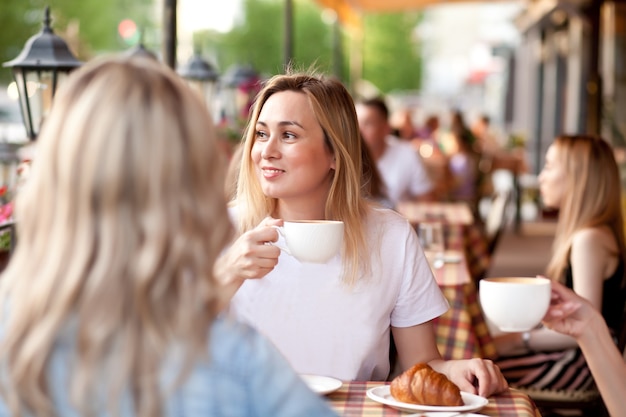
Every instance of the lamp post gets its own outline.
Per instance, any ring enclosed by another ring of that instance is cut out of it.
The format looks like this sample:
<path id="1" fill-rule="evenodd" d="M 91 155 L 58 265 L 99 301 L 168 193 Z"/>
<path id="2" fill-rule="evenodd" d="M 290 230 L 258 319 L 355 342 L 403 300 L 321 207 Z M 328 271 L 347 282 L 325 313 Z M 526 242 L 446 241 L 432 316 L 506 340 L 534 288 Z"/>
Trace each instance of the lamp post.
<path id="1" fill-rule="evenodd" d="M 147 49 L 142 42 L 133 47 L 129 49 L 124 54 L 129 57 L 140 57 L 147 58 L 153 60 L 158 61 L 158 58 L 155 53 Z"/>
<path id="2" fill-rule="evenodd" d="M 256 84 L 259 80 L 259 74 L 250 64 L 242 65 L 235 64 L 228 69 L 224 75 L 223 80 L 224 84 L 229 88 L 236 88 L 243 84 L 249 83 L 251 82 Z"/>
<path id="3" fill-rule="evenodd" d="M 212 105 L 215 93 L 215 88 L 219 75 L 216 69 L 208 62 L 202 58 L 196 51 L 187 63 L 178 68 L 178 74 L 186 80 L 189 86 L 201 96 L 208 108 L 212 113 Z"/>
<path id="4" fill-rule="evenodd" d="M 58 87 L 72 70 L 83 64 L 76 59 L 63 39 L 54 34 L 50 25 L 51 21 L 49 7 L 46 7 L 42 30 L 28 40 L 20 54 L 14 59 L 2 65 L 11 68 L 18 90 L 20 106 L 28 137 L 32 141 L 36 139 L 43 121 L 50 109 L 54 95 Z"/>
<path id="5" fill-rule="evenodd" d="M 259 74 L 250 64 L 244 65 L 235 64 L 228 69 L 222 78 L 223 92 L 225 94 L 224 103 L 224 115 L 226 119 L 236 124 L 246 120 L 249 114 L 249 111 L 255 97 L 260 88 L 261 79 Z"/>

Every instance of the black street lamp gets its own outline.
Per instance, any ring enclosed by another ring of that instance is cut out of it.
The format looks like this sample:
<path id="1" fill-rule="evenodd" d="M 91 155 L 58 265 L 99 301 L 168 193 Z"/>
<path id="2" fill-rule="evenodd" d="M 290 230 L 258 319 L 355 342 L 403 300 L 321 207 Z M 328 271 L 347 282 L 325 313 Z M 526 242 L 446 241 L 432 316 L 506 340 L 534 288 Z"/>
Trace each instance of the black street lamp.
<path id="1" fill-rule="evenodd" d="M 224 75 L 223 80 L 224 85 L 229 88 L 236 88 L 242 85 L 250 83 L 259 83 L 259 74 L 251 65 L 247 64 L 243 65 L 235 64 L 228 69 Z"/>
<path id="2" fill-rule="evenodd" d="M 190 87 L 200 95 L 211 112 L 212 103 L 215 93 L 215 87 L 219 77 L 217 70 L 208 62 L 201 57 L 199 53 L 196 52 L 187 63 L 179 67 L 177 71 L 179 75 L 185 79 Z"/>
<path id="3" fill-rule="evenodd" d="M 222 116 L 232 123 L 236 124 L 241 123 L 247 119 L 249 115 L 249 111 L 253 103 L 254 98 L 260 89 L 261 85 L 261 79 L 259 73 L 249 64 L 242 65 L 238 64 L 234 64 L 226 70 L 221 81 L 224 107 Z"/>
<path id="4" fill-rule="evenodd" d="M 63 39 L 54 34 L 50 25 L 51 21 L 49 7 L 46 7 L 42 30 L 28 40 L 20 54 L 14 59 L 2 65 L 11 68 L 18 90 L 21 111 L 28 136 L 31 141 L 36 139 L 44 119 L 50 110 L 53 98 L 58 86 L 62 84 L 72 70 L 83 64 L 76 59 Z"/>

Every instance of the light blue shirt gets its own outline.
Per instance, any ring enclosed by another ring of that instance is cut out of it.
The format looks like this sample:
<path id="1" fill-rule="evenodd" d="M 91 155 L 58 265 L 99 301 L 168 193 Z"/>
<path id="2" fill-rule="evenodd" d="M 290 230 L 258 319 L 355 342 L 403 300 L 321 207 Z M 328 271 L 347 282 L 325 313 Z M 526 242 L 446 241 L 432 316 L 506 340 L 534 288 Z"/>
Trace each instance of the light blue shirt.
<path id="1" fill-rule="evenodd" d="M 210 331 L 209 358 L 195 365 L 188 377 L 162 404 L 164 416 L 188 417 L 241 417 L 266 416 L 271 417 L 318 416 L 336 416 L 325 400 L 310 390 L 273 346 L 254 329 L 227 318 L 218 318 Z M 48 383 L 58 416 L 79 417 L 79 413 L 70 405 L 67 385 L 74 355 L 74 339 L 68 334 L 56 343 L 49 365 Z M 172 381 L 177 375 L 177 361 L 173 359 L 163 369 L 162 381 Z M 122 416 L 133 416 L 130 398 L 126 396 L 122 401 Z M 0 416 L 10 416 L 5 404 L 0 398 Z M 102 410 L 100 416 L 107 416 L 106 407 L 96 407 Z"/>

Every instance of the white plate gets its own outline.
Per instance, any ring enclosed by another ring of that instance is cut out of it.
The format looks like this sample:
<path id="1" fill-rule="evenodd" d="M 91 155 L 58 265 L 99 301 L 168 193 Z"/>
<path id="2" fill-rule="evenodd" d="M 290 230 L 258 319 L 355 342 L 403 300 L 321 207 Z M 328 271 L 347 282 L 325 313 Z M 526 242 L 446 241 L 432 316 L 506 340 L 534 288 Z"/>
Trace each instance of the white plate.
<path id="1" fill-rule="evenodd" d="M 445 255 L 444 253 L 443 259 L 444 263 L 457 263 L 461 262 L 462 258 L 461 255 L 453 253 L 446 253 Z"/>
<path id="2" fill-rule="evenodd" d="M 460 392 L 464 403 L 464 406 L 435 406 L 412 404 L 398 401 L 393 398 L 390 393 L 390 385 L 381 385 L 367 390 L 367 396 L 373 400 L 399 410 L 408 412 L 419 411 L 433 411 L 444 412 L 448 411 L 452 412 L 477 411 L 489 403 L 486 398 L 466 392 Z"/>
<path id="3" fill-rule="evenodd" d="M 465 413 L 459 414 L 459 412 L 420 412 L 420 414 L 411 414 L 406 416 L 409 417 L 413 416 L 424 417 L 487 417 L 486 415 L 482 414 L 469 413 Z"/>
<path id="4" fill-rule="evenodd" d="M 334 378 L 323 376 L 314 375 L 308 374 L 300 374 L 300 376 L 305 382 L 311 390 L 319 394 L 324 395 L 333 392 L 337 390 L 341 387 L 343 383 L 339 380 Z"/>

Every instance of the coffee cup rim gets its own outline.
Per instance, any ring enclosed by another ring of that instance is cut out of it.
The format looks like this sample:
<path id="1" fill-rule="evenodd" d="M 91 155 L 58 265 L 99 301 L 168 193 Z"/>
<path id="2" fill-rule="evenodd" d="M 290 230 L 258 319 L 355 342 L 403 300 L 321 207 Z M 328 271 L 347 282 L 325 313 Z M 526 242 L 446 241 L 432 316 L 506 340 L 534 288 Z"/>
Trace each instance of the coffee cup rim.
<path id="1" fill-rule="evenodd" d="M 545 285 L 550 284 L 551 280 L 547 278 L 539 277 L 523 277 L 490 277 L 481 279 L 481 282 L 497 283 L 501 283 L 509 285 Z"/>
<path id="2" fill-rule="evenodd" d="M 345 222 L 338 220 L 288 220 L 290 221 L 285 220 L 284 223 L 299 224 L 342 224 Z"/>

